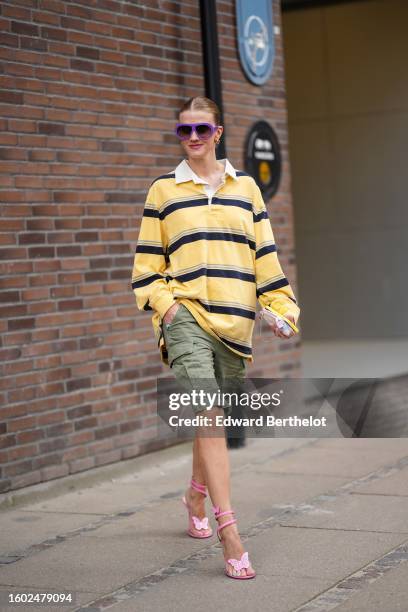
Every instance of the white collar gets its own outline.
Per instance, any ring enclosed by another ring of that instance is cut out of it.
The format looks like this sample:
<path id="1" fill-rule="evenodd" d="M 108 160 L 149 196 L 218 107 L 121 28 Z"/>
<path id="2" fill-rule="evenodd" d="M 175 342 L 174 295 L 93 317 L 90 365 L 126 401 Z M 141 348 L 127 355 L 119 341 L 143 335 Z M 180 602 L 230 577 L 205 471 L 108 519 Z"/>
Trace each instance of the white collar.
<path id="1" fill-rule="evenodd" d="M 183 183 L 183 182 L 192 181 L 196 184 L 208 184 L 194 172 L 185 158 L 175 169 L 175 180 L 176 184 Z M 226 157 L 225 159 L 219 161 L 224 163 L 224 174 L 228 174 L 230 176 L 235 180 L 237 180 L 236 170 L 229 161 Z"/>

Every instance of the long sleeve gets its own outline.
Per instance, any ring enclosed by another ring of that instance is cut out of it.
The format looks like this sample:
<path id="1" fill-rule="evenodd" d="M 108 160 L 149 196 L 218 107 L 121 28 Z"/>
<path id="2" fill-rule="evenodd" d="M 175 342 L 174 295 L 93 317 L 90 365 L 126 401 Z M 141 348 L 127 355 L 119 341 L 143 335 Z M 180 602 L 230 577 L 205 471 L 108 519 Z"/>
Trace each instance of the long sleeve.
<path id="1" fill-rule="evenodd" d="M 164 235 L 157 202 L 155 185 L 153 184 L 150 188 L 147 196 L 140 228 L 134 260 L 132 275 L 132 288 L 136 298 L 137 307 L 141 310 L 155 310 L 162 319 L 167 311 L 176 301 L 169 288 L 165 273 L 167 266 L 166 252 L 167 248 L 167 242 Z"/>
<path id="2" fill-rule="evenodd" d="M 255 271 L 257 290 L 257 296 L 261 307 L 269 306 L 273 308 L 280 314 L 284 315 L 288 313 L 293 314 L 296 322 L 301 312 L 292 289 L 281 267 L 277 253 L 277 249 L 273 232 L 266 207 L 259 188 L 255 183 L 254 187 L 253 212 L 256 247 L 255 264 Z"/>

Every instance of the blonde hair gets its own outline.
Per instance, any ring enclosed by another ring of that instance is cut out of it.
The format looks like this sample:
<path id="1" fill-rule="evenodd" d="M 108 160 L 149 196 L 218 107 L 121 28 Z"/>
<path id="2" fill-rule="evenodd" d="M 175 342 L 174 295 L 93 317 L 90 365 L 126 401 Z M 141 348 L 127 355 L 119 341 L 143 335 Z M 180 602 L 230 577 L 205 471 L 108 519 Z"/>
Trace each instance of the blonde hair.
<path id="1" fill-rule="evenodd" d="M 185 102 L 179 111 L 179 114 L 187 110 L 192 110 L 209 112 L 213 115 L 214 119 L 216 125 L 220 125 L 221 118 L 221 114 L 219 109 L 216 103 L 212 100 L 208 98 L 204 97 L 197 96 L 191 98 Z"/>

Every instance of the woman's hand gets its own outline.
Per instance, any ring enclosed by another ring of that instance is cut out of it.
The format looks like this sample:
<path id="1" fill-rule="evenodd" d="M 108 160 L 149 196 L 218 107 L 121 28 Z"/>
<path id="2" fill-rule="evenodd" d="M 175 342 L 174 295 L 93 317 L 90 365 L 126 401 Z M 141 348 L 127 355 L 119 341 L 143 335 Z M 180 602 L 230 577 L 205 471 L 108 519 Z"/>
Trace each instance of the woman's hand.
<path id="1" fill-rule="evenodd" d="M 163 318 L 163 321 L 166 325 L 171 323 L 180 305 L 177 301 L 167 310 Z"/>
<path id="2" fill-rule="evenodd" d="M 275 321 L 269 320 L 267 319 L 268 324 L 269 324 L 276 336 L 281 338 L 286 339 L 290 338 L 295 335 L 296 332 L 292 329 L 291 328 L 290 333 L 291 334 L 287 335 L 277 326 Z M 287 312 L 283 315 L 296 325 L 296 322 L 293 314 Z"/>

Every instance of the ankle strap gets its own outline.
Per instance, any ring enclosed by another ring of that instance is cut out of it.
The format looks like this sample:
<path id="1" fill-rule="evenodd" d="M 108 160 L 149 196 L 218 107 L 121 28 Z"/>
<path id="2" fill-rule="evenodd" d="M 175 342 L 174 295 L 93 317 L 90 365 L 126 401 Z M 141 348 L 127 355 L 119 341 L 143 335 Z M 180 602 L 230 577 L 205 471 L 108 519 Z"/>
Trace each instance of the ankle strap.
<path id="1" fill-rule="evenodd" d="M 220 534 L 221 531 L 224 527 L 237 523 L 237 520 L 234 518 L 222 524 L 217 528 L 217 535 L 219 540 L 221 541 Z"/>
<path id="2" fill-rule="evenodd" d="M 222 516 L 229 514 L 235 514 L 234 510 L 232 509 L 221 512 L 220 507 L 218 506 L 213 506 L 212 509 L 214 513 L 215 518 L 217 519 Z M 225 522 L 224 525 L 226 524 Z"/>
<path id="3" fill-rule="evenodd" d="M 206 486 L 199 483 L 192 478 L 191 479 L 191 487 L 195 490 L 201 493 L 207 497 Z"/>

